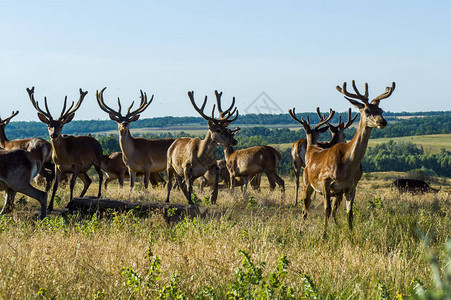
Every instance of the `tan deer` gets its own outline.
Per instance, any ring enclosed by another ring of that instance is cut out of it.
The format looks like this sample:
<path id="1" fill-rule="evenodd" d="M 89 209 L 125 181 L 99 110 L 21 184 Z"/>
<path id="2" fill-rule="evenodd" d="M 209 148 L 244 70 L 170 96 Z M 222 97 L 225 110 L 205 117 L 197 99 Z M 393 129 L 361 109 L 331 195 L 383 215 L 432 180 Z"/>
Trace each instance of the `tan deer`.
<path id="1" fill-rule="evenodd" d="M 114 152 L 109 155 L 102 155 L 102 160 L 101 169 L 106 173 L 107 177 L 104 184 L 105 191 L 107 188 L 108 183 L 118 178 L 119 184 L 121 187 L 123 186 L 124 178 L 129 178 L 129 171 L 127 167 L 123 161 L 122 152 Z M 160 182 L 161 183 L 165 184 L 165 180 L 164 180 L 159 173 L 151 173 L 150 181 L 153 186 L 157 186 Z M 137 176 L 142 176 L 145 174 L 137 172 Z"/>
<path id="2" fill-rule="evenodd" d="M 348 101 L 359 109 L 360 113 L 360 119 L 357 130 L 352 140 L 347 143 L 339 143 L 327 149 L 323 149 L 308 142 L 306 157 L 306 166 L 303 175 L 303 182 L 304 218 L 307 217 L 307 213 L 310 203 L 310 197 L 314 190 L 321 193 L 324 197 L 325 224 L 324 231 L 324 235 L 326 235 L 328 220 L 332 210 L 335 219 L 335 212 L 345 194 L 346 199 L 346 207 L 347 211 L 349 228 L 352 229 L 353 217 L 353 206 L 355 195 L 356 187 L 362 175 L 361 162 L 364 156 L 368 143 L 371 131 L 374 127 L 383 128 L 387 125 L 387 121 L 382 117 L 383 111 L 379 106 L 381 100 L 389 97 L 395 89 L 395 83 L 393 82 L 392 87 L 387 87 L 385 92 L 375 98 L 370 103 L 368 97 L 368 85 L 365 83 L 365 91 L 364 95 L 360 94 L 356 86 L 354 81 L 352 81 L 355 94 L 349 93 L 346 89 L 346 83 L 341 87 L 337 86 L 337 90 L 343 94 Z M 335 201 L 331 204 L 331 196 L 335 196 Z M 310 129 L 306 126 L 304 126 L 306 132 Z M 361 102 L 354 100 L 359 99 Z"/>
<path id="3" fill-rule="evenodd" d="M 30 183 L 33 178 L 37 174 L 39 162 L 33 159 L 33 155 L 29 152 L 19 149 L 13 150 L 0 150 L 0 190 L 6 191 L 6 197 L 5 204 L 0 214 L 11 212 L 16 194 L 18 192 L 35 199 L 41 204 L 41 213 L 40 218 L 42 219 L 46 217 L 46 209 L 47 193 L 34 188 Z"/>
<path id="4" fill-rule="evenodd" d="M 283 179 L 277 174 L 276 170 L 281 158 L 280 152 L 270 146 L 256 146 L 244 149 L 236 150 L 234 151 L 231 146 L 227 146 L 224 151 L 228 169 L 230 176 L 230 187 L 232 191 L 235 186 L 237 177 L 242 177 L 244 180 L 243 189 L 243 193 L 246 193 L 248 181 L 261 173 L 265 173 L 268 179 L 270 185 L 270 189 L 273 190 L 277 184 L 284 193 L 285 187 Z"/>
<path id="5" fill-rule="evenodd" d="M 13 112 L 11 116 L 5 119 L 0 119 L 0 147 L 1 147 L 7 150 L 20 149 L 25 150 L 32 153 L 33 158 L 38 164 L 38 173 L 45 178 L 46 182 L 46 192 L 50 189 L 51 185 L 54 175 L 54 166 L 52 162 L 52 147 L 50 143 L 45 140 L 41 138 L 32 138 L 9 140 L 6 135 L 5 130 L 11 119 L 17 115 L 19 111 Z"/>
<path id="6" fill-rule="evenodd" d="M 92 181 L 86 173 L 93 165 L 98 174 L 99 180 L 99 185 L 97 197 L 100 198 L 103 178 L 103 174 L 100 168 L 101 164 L 102 148 L 99 142 L 94 138 L 90 136 L 83 136 L 63 135 L 61 134 L 63 126 L 71 121 L 75 115 L 87 93 L 80 88 L 80 97 L 76 105 L 72 102 L 71 106 L 66 111 L 67 100 L 67 96 L 65 97 L 63 109 L 58 119 L 54 120 L 49 110 L 46 97 L 44 97 L 45 111 L 40 108 L 34 97 L 34 87 L 31 89 L 26 88 L 31 102 L 38 113 L 38 117 L 43 123 L 47 124 L 53 150 L 52 157 L 55 164 L 55 179 L 53 187 L 52 194 L 48 209 L 49 211 L 53 211 L 53 200 L 58 187 L 59 182 L 63 173 L 72 173 L 72 177 L 70 183 L 70 199 L 73 199 L 73 191 L 77 176 L 83 181 L 84 187 L 79 197 L 84 196 Z"/>
<path id="7" fill-rule="evenodd" d="M 193 204 L 191 198 L 193 182 L 197 178 L 203 176 L 208 169 L 215 173 L 215 181 L 212 194 L 210 199 L 212 204 L 216 203 L 218 190 L 218 169 L 214 150 L 218 143 L 224 146 L 232 145 L 236 145 L 237 141 L 234 138 L 234 134 L 226 127 L 238 118 L 238 112 L 236 108 L 232 109 L 235 103 L 235 98 L 233 97 L 232 104 L 226 111 L 222 111 L 221 104 L 221 100 L 222 92 L 215 91 L 216 99 L 218 107 L 219 118 L 214 118 L 215 104 L 210 118 L 204 112 L 207 101 L 207 95 L 200 109 L 196 104 L 194 98 L 194 92 L 190 91 L 188 95 L 191 102 L 196 111 L 208 122 L 208 130 L 204 139 L 198 138 L 182 138 L 176 139 L 169 149 L 167 154 L 168 158 L 167 163 L 168 181 L 167 185 L 168 189 L 167 198 L 166 202 L 169 202 L 172 185 L 172 179 L 175 175 L 178 184 L 187 198 L 189 204 Z"/>
<path id="8" fill-rule="evenodd" d="M 339 116 L 339 122 L 337 126 L 335 126 L 327 122 L 333 117 L 335 112 L 331 110 L 329 116 L 326 121 L 326 117 L 320 113 L 319 106 L 316 110 L 321 123 L 316 125 L 314 129 L 309 128 L 312 142 L 310 143 L 322 148 L 329 148 L 337 143 L 346 142 L 346 137 L 344 133 L 344 130 L 351 126 L 358 115 L 357 113 L 351 120 L 351 109 L 348 110 L 348 120 L 345 125 L 341 120 L 341 116 Z M 305 168 L 305 155 L 307 148 L 307 138 L 303 139 L 300 139 L 294 143 L 291 149 L 295 178 L 295 205 L 298 206 L 299 181 L 301 170 Z M 326 132 L 328 128 L 332 135 L 330 142 L 318 142 L 320 133 Z M 296 117 L 295 108 L 289 110 L 289 114 L 293 119 L 302 125 L 302 121 Z M 329 125 L 326 127 L 320 127 L 325 124 Z M 310 123 L 309 119 L 307 116 L 308 123 Z"/>
<path id="9" fill-rule="evenodd" d="M 141 91 L 141 101 L 137 110 L 131 111 L 134 102 L 129 106 L 126 116 L 121 115 L 121 106 L 119 97 L 118 99 L 118 111 L 116 111 L 106 105 L 104 101 L 103 94 L 106 88 L 105 86 L 100 92 L 96 91 L 97 101 L 101 109 L 109 114 L 109 117 L 118 124 L 119 138 L 119 142 L 122 152 L 123 160 L 129 171 L 130 177 L 130 189 L 133 189 L 137 173 L 144 173 L 144 186 L 147 188 L 152 173 L 156 173 L 166 171 L 167 159 L 167 151 L 170 145 L 173 143 L 174 139 L 160 139 L 150 140 L 142 138 L 134 138 L 131 134 L 129 127 L 130 123 L 138 120 L 141 114 L 150 104 L 153 100 L 153 94 L 149 102 L 147 99 L 147 95 Z"/>

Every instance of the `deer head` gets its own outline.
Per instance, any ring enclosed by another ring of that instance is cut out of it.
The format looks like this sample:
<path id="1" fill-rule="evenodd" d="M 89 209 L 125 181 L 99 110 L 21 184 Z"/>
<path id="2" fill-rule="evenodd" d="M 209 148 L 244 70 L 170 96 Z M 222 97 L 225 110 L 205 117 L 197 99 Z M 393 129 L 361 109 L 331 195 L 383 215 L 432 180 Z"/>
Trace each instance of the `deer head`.
<path id="1" fill-rule="evenodd" d="M 355 82 L 353 79 L 352 84 L 355 94 L 350 93 L 346 89 L 346 82 L 344 82 L 342 87 L 338 86 L 336 88 L 340 93 L 344 94 L 346 99 L 352 104 L 359 109 L 361 117 L 361 121 L 366 126 L 372 128 L 376 127 L 383 128 L 387 125 L 387 121 L 382 117 L 383 111 L 379 106 L 380 100 L 387 98 L 391 95 L 395 88 L 395 82 L 393 82 L 391 87 L 386 87 L 385 92 L 375 98 L 369 103 L 368 85 L 369 84 L 365 83 L 365 91 L 363 95 L 360 93 L 355 84 Z M 362 102 L 356 101 L 358 100 Z"/>
<path id="2" fill-rule="evenodd" d="M 307 122 L 302 116 L 300 120 L 296 115 L 295 110 L 295 108 L 289 110 L 289 113 L 292 118 L 296 121 L 302 125 L 306 133 L 308 142 L 310 145 L 315 144 L 317 143 L 319 136 L 319 134 L 324 132 L 328 130 L 328 127 L 320 127 L 323 125 L 327 123 L 332 119 L 335 113 L 336 112 L 331 109 L 328 117 L 324 116 L 326 115 L 321 115 L 319 108 L 318 106 L 316 110 L 319 117 L 320 121 L 313 129 L 310 126 L 310 122 L 308 114 L 307 117 Z"/>
<path id="3" fill-rule="evenodd" d="M 138 120 L 141 114 L 150 104 L 153 100 L 154 96 L 153 94 L 150 100 L 151 101 L 147 101 L 147 94 L 140 89 L 140 102 L 139 106 L 136 110 L 132 111 L 130 110 L 134 104 L 134 100 L 130 105 L 125 116 L 121 115 L 121 105 L 119 96 L 118 98 L 118 110 L 116 111 L 111 108 L 105 104 L 103 97 L 103 93 L 106 88 L 105 86 L 100 92 L 96 90 L 97 101 L 101 109 L 108 113 L 110 118 L 118 124 L 119 131 L 121 134 L 129 132 L 129 127 L 130 123 Z"/>
<path id="4" fill-rule="evenodd" d="M 38 102 L 34 98 L 34 86 L 30 89 L 27 88 L 28 95 L 29 93 L 30 100 L 38 113 L 38 117 L 43 123 L 47 124 L 49 134 L 52 139 L 58 138 L 61 134 L 62 129 L 64 124 L 69 123 L 74 117 L 76 112 L 79 108 L 83 100 L 88 92 L 84 91 L 80 88 L 80 97 L 76 105 L 74 107 L 74 102 L 73 100 L 71 106 L 66 110 L 67 100 L 67 96 L 65 96 L 64 105 L 60 117 L 56 120 L 53 119 L 49 110 L 46 97 L 44 97 L 44 101 L 46 112 L 39 108 Z"/>
<path id="5" fill-rule="evenodd" d="M 188 95 L 192 104 L 195 109 L 204 119 L 208 121 L 209 131 L 213 140 L 218 143 L 225 146 L 234 146 L 238 143 L 233 136 L 240 130 L 238 129 L 233 130 L 227 129 L 229 125 L 238 118 L 238 111 L 236 107 L 234 108 L 235 101 L 235 97 L 233 97 L 232 103 L 227 110 L 223 111 L 221 105 L 221 100 L 222 92 L 215 91 L 218 113 L 219 111 L 219 118 L 214 118 L 215 105 L 213 105 L 211 116 L 207 116 L 204 112 L 205 107 L 207 102 L 207 97 L 206 95 L 204 101 L 200 109 L 196 104 L 194 98 L 194 92 L 189 90 Z M 233 117 L 231 116 L 236 115 Z"/>
<path id="6" fill-rule="evenodd" d="M 336 136 L 339 143 L 346 142 L 346 137 L 344 133 L 344 130 L 351 126 L 355 120 L 358 115 L 357 113 L 352 119 L 351 116 L 351 108 L 349 108 L 348 111 L 348 119 L 347 123 L 341 122 L 341 116 L 339 116 L 339 121 L 337 126 L 328 123 L 328 126 L 329 130 L 332 134 L 332 139 L 333 141 L 335 135 Z"/>

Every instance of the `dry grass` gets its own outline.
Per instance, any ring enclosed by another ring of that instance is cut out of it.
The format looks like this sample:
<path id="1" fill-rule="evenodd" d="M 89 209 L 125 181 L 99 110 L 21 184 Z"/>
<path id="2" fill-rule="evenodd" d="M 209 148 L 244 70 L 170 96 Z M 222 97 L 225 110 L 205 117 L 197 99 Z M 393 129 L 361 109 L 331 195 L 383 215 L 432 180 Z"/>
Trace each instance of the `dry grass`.
<path id="1" fill-rule="evenodd" d="M 293 180 L 288 180 L 285 198 L 280 191 L 270 192 L 266 185 L 261 193 L 249 192 L 252 197 L 244 197 L 238 190 L 232 194 L 227 191 L 220 191 L 217 205 L 203 204 L 213 213 L 203 219 L 186 220 L 176 224 L 167 224 L 159 214 L 140 219 L 132 214 L 114 214 L 101 218 L 58 217 L 54 215 L 42 222 L 33 221 L 35 211 L 28 210 L 36 202 L 17 206 L 14 214 L 0 218 L 0 298 L 24 299 L 41 298 L 121 299 L 128 298 L 156 298 L 169 283 L 172 274 L 179 274 L 177 289 L 192 300 L 204 286 L 208 285 L 216 292 L 216 299 L 226 298 L 232 282 L 237 281 L 233 271 L 241 266 L 242 257 L 237 251 L 241 249 L 249 253 L 254 262 L 265 262 L 264 275 L 276 269 L 278 258 L 285 255 L 290 262 L 283 284 L 292 288 L 297 299 L 304 295 L 302 274 L 308 274 L 316 284 L 320 298 L 331 294 L 336 297 L 373 299 L 377 297 L 379 284 L 383 282 L 391 295 L 408 293 L 415 278 L 429 286 L 433 284 L 426 253 L 418 232 L 426 233 L 433 249 L 443 256 L 445 242 L 450 238 L 451 218 L 451 201 L 448 187 L 436 194 L 416 195 L 400 195 L 388 189 L 389 181 L 381 175 L 371 174 L 362 180 L 356 196 L 355 229 L 351 233 L 346 226 L 344 204 L 339 211 L 339 224 L 330 221 L 327 239 L 322 240 L 323 220 L 322 203 L 318 196 L 314 199 L 310 215 L 303 225 L 305 229 L 301 236 L 298 231 L 301 221 L 301 209 L 292 207 L 294 188 Z M 128 285 L 122 269 L 128 267 L 143 277 L 149 270 L 149 256 L 161 258 L 161 279 L 153 286 L 134 288 Z M 163 189 L 144 191 L 140 182 L 135 191 L 129 192 L 128 188 L 121 189 L 112 183 L 103 196 L 120 199 L 163 201 L 167 192 Z M 66 206 L 68 194 L 67 188 L 58 192 L 62 199 L 58 206 Z M 181 193 L 174 191 L 173 202 L 185 203 Z M 95 195 L 97 187 L 94 183 L 87 194 Z M 197 195 L 202 199 L 208 192 Z"/>

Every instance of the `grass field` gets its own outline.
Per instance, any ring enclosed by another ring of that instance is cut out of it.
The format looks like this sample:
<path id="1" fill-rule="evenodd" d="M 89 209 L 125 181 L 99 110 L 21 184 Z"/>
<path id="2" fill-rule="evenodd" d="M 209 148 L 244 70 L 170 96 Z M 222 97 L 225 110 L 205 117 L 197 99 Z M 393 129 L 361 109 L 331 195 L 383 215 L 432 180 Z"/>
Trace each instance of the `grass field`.
<path id="1" fill-rule="evenodd" d="M 426 154 L 427 153 L 437 153 L 444 149 L 447 151 L 451 151 L 451 134 L 437 134 L 435 135 L 409 136 L 405 137 L 388 138 L 370 139 L 368 146 L 371 147 L 375 145 L 387 142 L 390 140 L 399 141 L 408 141 L 419 146 L 422 146 Z M 271 145 L 281 150 L 282 151 L 291 147 L 293 143 L 286 143 L 282 144 Z"/>
<path id="2" fill-rule="evenodd" d="M 0 216 L 0 298 L 5 299 L 165 299 L 276 299 L 333 299 L 399 299 L 411 293 L 416 282 L 421 282 L 427 289 L 435 289 L 429 255 L 437 255 L 439 270 L 443 272 L 450 259 L 446 257 L 445 244 L 450 239 L 451 223 L 451 205 L 449 181 L 443 179 L 432 187 L 443 186 L 438 194 L 402 195 L 389 189 L 390 182 L 400 174 L 373 173 L 364 175 L 357 192 L 355 211 L 355 228 L 351 233 L 346 224 L 344 205 L 341 205 L 337 225 L 330 221 L 327 239 L 322 239 L 323 225 L 322 201 L 317 197 L 313 200 L 309 218 L 303 222 L 300 207 L 293 207 L 294 181 L 285 177 L 287 189 L 284 197 L 280 191 L 270 192 L 266 182 L 261 193 L 251 191 L 245 197 L 239 192 L 220 191 L 217 206 L 202 202 L 209 212 L 205 218 L 187 219 L 179 223 L 167 224 L 159 213 L 145 218 L 136 217 L 133 213 L 81 218 L 74 216 L 65 218 L 54 214 L 40 223 L 34 220 L 37 204 L 34 200 L 19 201 L 11 215 Z M 166 192 L 163 188 L 144 190 L 139 182 L 134 192 L 111 184 L 104 197 L 137 201 L 164 201 Z M 58 193 L 57 207 L 64 207 L 68 201 L 68 188 L 62 188 Z M 186 203 L 181 194 L 177 190 L 173 195 L 172 202 Z M 88 195 L 96 194 L 96 183 L 89 188 Z M 200 200 L 209 194 L 198 193 Z M 77 184 L 77 195 L 82 188 Z M 430 246 L 425 246 L 423 235 Z M 380 298 L 387 293 L 390 298 Z M 303 233 L 298 232 L 302 223 Z"/>

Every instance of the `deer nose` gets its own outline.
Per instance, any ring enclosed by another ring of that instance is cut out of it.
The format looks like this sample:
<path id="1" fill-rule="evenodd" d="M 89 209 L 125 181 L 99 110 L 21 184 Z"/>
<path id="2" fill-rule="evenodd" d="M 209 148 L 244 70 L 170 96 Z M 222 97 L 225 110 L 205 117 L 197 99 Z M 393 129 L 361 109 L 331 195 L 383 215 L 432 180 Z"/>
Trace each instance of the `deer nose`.
<path id="1" fill-rule="evenodd" d="M 384 119 L 382 119 L 379 125 L 379 127 L 383 128 L 388 124 L 386 120 Z"/>
<path id="2" fill-rule="evenodd" d="M 232 145 L 235 146 L 237 145 L 237 141 L 235 139 L 232 141 Z"/>

